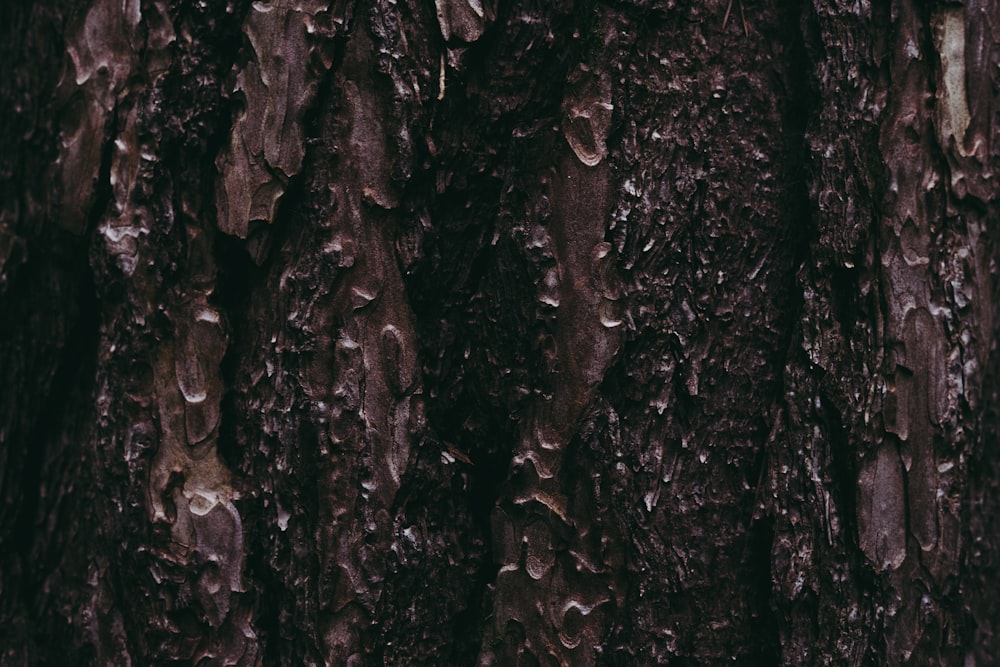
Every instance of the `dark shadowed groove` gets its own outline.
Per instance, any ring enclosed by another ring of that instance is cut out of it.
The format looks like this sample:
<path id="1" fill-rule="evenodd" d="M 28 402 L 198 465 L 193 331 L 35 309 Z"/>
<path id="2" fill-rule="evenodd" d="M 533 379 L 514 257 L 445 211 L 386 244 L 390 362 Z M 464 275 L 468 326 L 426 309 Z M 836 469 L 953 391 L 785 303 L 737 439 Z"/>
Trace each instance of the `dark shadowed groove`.
<path id="1" fill-rule="evenodd" d="M 22 549 L 27 562 L 33 544 L 36 515 L 42 484 L 42 469 L 46 447 L 55 445 L 54 441 L 63 426 L 64 410 L 69 401 L 77 375 L 87 362 L 92 368 L 96 360 L 98 332 L 100 323 L 99 306 L 88 260 L 88 248 L 97 226 L 111 199 L 110 168 L 114 135 L 109 135 L 102 148 L 100 170 L 93 204 L 88 215 L 87 231 L 82 238 L 76 238 L 61 230 L 48 229 L 54 252 L 50 262 L 38 268 L 62 277 L 64 285 L 73 286 L 63 305 L 69 305 L 67 313 L 67 332 L 49 389 L 27 443 L 23 472 L 25 503 L 13 531 L 15 541 Z M 43 275 L 31 282 L 40 285 L 47 283 Z M 116 112 L 109 123 L 113 128 L 117 123 Z"/>
<path id="2" fill-rule="evenodd" d="M 86 230 L 81 237 L 62 229 L 50 218 L 36 243 L 50 244 L 50 254 L 41 256 L 41 261 L 29 262 L 17 279 L 24 284 L 51 291 L 54 283 L 58 283 L 58 294 L 35 294 L 34 298 L 49 305 L 53 319 L 63 318 L 61 340 L 51 342 L 59 361 L 51 365 L 53 372 L 50 380 L 39 382 L 47 393 L 40 401 L 41 407 L 22 443 L 25 455 L 21 471 L 22 504 L 11 532 L 14 546 L 20 553 L 25 570 L 18 582 L 27 608 L 32 610 L 45 609 L 49 591 L 45 590 L 46 579 L 59 565 L 36 558 L 46 551 L 45 540 L 57 539 L 45 526 L 46 516 L 40 514 L 45 499 L 41 495 L 57 473 L 46 469 L 46 463 L 63 457 L 64 444 L 61 440 L 68 432 L 79 413 L 66 409 L 72 405 L 89 405 L 96 371 L 100 323 L 100 307 L 89 262 L 89 250 L 96 228 L 111 199 L 110 169 L 114 135 L 108 135 L 102 147 L 100 167 L 93 204 L 87 214 Z M 53 615 L 49 611 L 49 617 L 35 625 L 33 643 L 41 654 L 50 654 L 53 638 L 45 634 Z M 117 109 L 109 120 L 108 128 L 117 125 Z"/>
<path id="3" fill-rule="evenodd" d="M 749 545 L 749 557 L 756 571 L 754 588 L 750 591 L 754 598 L 750 601 L 749 610 L 752 615 L 750 623 L 753 632 L 758 642 L 753 660 L 760 665 L 780 665 L 781 655 L 781 647 L 778 629 L 778 619 L 771 604 L 771 549 L 774 538 L 773 519 L 767 516 L 755 522 L 751 529 Z"/>
<path id="4" fill-rule="evenodd" d="M 46 526 L 49 510 L 56 509 L 73 517 L 71 526 L 83 528 L 85 510 L 76 505 L 67 505 L 60 493 L 63 483 L 86 488 L 95 478 L 87 472 L 75 483 L 68 477 L 81 470 L 75 463 L 93 461 L 84 454 L 86 431 L 77 432 L 82 416 L 91 417 L 100 325 L 100 308 L 88 260 L 88 251 L 96 226 L 110 199 L 109 167 L 112 142 L 109 138 L 102 149 L 102 163 L 95 201 L 88 217 L 87 230 L 83 236 L 73 235 L 51 224 L 42 232 L 42 239 L 51 245 L 51 254 L 32 264 L 18 277 L 49 291 L 58 282 L 58 293 L 35 294 L 34 298 L 59 311 L 55 318 L 64 318 L 60 328 L 61 338 L 51 342 L 53 358 L 51 379 L 39 383 L 39 390 L 44 391 L 34 423 L 21 443 L 25 456 L 21 473 L 23 503 L 12 533 L 15 548 L 20 552 L 24 570 L 18 581 L 26 608 L 35 613 L 30 646 L 38 656 L 47 656 L 51 664 L 65 661 L 68 665 L 76 653 L 71 648 L 74 628 L 66 624 L 66 635 L 53 635 L 53 624 L 66 621 L 51 605 L 48 578 L 66 567 L 63 552 L 53 552 L 52 543 L 76 541 L 78 537 L 69 530 L 62 534 L 54 533 Z"/>
<path id="5" fill-rule="evenodd" d="M 446 99 L 432 105 L 429 133 L 439 146 L 439 158 L 426 175 L 418 170 L 407 187 L 407 195 L 433 190 L 435 171 L 458 172 L 467 160 L 471 169 L 460 175 L 461 183 L 429 197 L 426 207 L 436 226 L 428 232 L 424 248 L 427 254 L 404 280 L 420 333 L 429 424 L 444 446 L 454 446 L 471 459 L 467 512 L 484 545 L 477 573 L 468 586 L 468 613 L 455 620 L 456 651 L 467 634 L 479 639 L 493 612 L 492 589 L 500 564 L 494 560 L 492 516 L 507 481 L 518 428 L 514 415 L 523 411 L 526 401 L 515 397 L 515 385 L 521 380 L 531 388 L 546 381 L 536 375 L 535 355 L 517 329 L 535 326 L 521 319 L 521 310 L 532 317 L 532 272 L 510 230 L 519 204 L 537 193 L 525 187 L 524 179 L 536 166 L 540 154 L 522 139 L 511 138 L 515 128 L 526 127 L 536 134 L 542 118 L 555 117 L 561 95 L 551 86 L 562 84 L 564 64 L 562 52 L 538 62 L 538 47 L 528 55 L 547 71 L 538 80 L 547 82 L 548 95 L 540 98 L 537 84 L 529 81 L 521 90 L 512 90 L 508 71 L 516 44 L 508 42 L 518 9 L 510 3 L 499 3 L 496 20 L 464 55 L 465 72 L 457 76 L 450 68 Z M 512 351 L 511 357 L 528 359 L 528 377 L 502 378 L 480 353 L 489 339 L 492 351 Z M 571 16 L 553 16 L 544 10 L 545 18 L 559 24 L 556 35 L 571 33 Z M 494 314 L 501 321 L 484 341 L 482 321 Z M 496 109 L 494 94 L 512 105 L 501 113 Z M 494 312 L 496 303 L 506 303 L 515 314 Z M 460 350 L 468 345 L 474 357 L 462 361 Z M 436 330 L 444 320 L 451 328 L 444 336 Z M 494 168 L 475 173 L 480 160 Z M 441 162 L 441 156 L 456 158 L 454 163 Z M 465 151 L 456 144 L 467 141 Z M 444 358 L 438 358 L 444 343 Z"/>
<path id="6" fill-rule="evenodd" d="M 811 4 L 797 0 L 778 0 L 777 7 L 783 44 L 781 69 L 784 73 L 783 126 L 784 130 L 786 195 L 785 211 L 790 264 L 785 267 L 790 287 L 786 294 L 785 316 L 782 325 L 784 333 L 774 364 L 778 368 L 771 419 L 784 421 L 786 382 L 789 364 L 795 357 L 799 340 L 799 322 L 804 306 L 804 295 L 797 277 L 802 268 L 813 261 L 811 247 L 818 236 L 810 193 L 812 167 L 806 131 L 817 116 L 820 102 L 819 90 L 813 74 L 813 61 L 806 42 L 812 26 Z M 771 456 L 770 448 L 790 445 L 786 438 L 773 436 L 784 424 L 775 423 L 765 430 L 758 456 L 760 473 L 752 507 L 747 551 L 755 583 L 751 593 L 754 597 L 749 606 L 754 637 L 758 637 L 756 664 L 781 665 L 782 647 L 779 630 L 780 616 L 772 598 L 772 547 L 776 536 L 773 516 L 758 516 L 758 506 L 770 463 L 775 457 Z"/>
<path id="7" fill-rule="evenodd" d="M 44 608 L 45 582 L 53 563 L 35 560 L 32 552 L 39 548 L 39 538 L 54 537 L 40 527 L 46 518 L 38 514 L 43 500 L 39 495 L 45 487 L 44 467 L 47 460 L 61 458 L 63 446 L 61 439 L 78 413 L 65 411 L 68 405 L 88 405 L 95 376 L 100 319 L 98 302 L 91 275 L 85 259 L 78 256 L 72 260 L 75 268 L 65 281 L 75 286 L 69 297 L 74 303 L 75 316 L 71 320 L 58 365 L 34 428 L 25 441 L 26 453 L 22 477 L 25 491 L 24 502 L 18 522 L 14 530 L 14 538 L 29 569 L 21 580 L 27 605 L 33 609 Z M 52 638 L 42 635 L 36 638 L 42 651 L 47 652 Z"/>
<path id="8" fill-rule="evenodd" d="M 969 493 L 963 501 L 963 510 L 971 519 L 963 528 L 963 537 L 970 545 L 961 563 L 961 568 L 971 573 L 961 592 L 969 596 L 964 608 L 968 623 L 963 630 L 965 645 L 976 648 L 970 654 L 975 665 L 995 664 L 1000 655 L 997 621 L 1000 617 L 1000 599 L 993 584 L 1000 579 L 1000 547 L 984 537 L 1000 533 L 1000 453 L 995 444 L 1000 438 L 1000 351 L 995 347 L 990 353 L 983 380 L 983 431 L 979 439 L 976 464 L 969 467 Z M 992 278 L 991 293 L 994 303 L 1000 303 L 1000 277 L 995 274 Z M 993 340 L 1000 334 L 1000 323 L 994 325 Z M 995 243 L 991 255 L 996 259 L 1000 253 Z"/>
<path id="9" fill-rule="evenodd" d="M 234 392 L 245 356 L 248 331 L 244 325 L 247 321 L 252 294 L 266 285 L 267 265 L 271 264 L 272 258 L 262 267 L 257 267 L 245 249 L 243 240 L 219 232 L 214 238 L 213 251 L 218 273 L 212 301 L 225 315 L 230 325 L 228 330 L 230 343 L 221 363 L 221 371 L 225 388 L 221 409 L 218 444 L 220 453 L 229 467 L 233 468 L 241 458 L 236 426 L 244 417 L 237 406 Z"/>

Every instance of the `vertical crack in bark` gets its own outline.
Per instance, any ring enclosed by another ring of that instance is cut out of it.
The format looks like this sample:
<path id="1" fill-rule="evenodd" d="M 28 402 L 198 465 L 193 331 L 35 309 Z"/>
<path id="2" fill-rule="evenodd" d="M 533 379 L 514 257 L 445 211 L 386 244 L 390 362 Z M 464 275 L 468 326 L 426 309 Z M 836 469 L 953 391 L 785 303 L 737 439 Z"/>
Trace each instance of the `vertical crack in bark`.
<path id="1" fill-rule="evenodd" d="M 777 531 L 784 529 L 783 520 L 774 516 L 781 513 L 783 501 L 775 492 L 773 480 L 784 456 L 779 449 L 789 447 L 788 392 L 793 391 L 796 383 L 792 366 L 798 362 L 797 347 L 805 300 L 801 289 L 791 289 L 787 293 L 783 336 L 776 366 L 781 369 L 779 382 L 773 393 L 777 401 L 772 407 L 773 423 L 770 434 L 761 447 L 761 476 L 754 488 L 755 498 L 751 513 L 755 520 L 761 511 L 761 522 L 750 521 L 751 566 L 756 572 L 757 586 L 754 603 L 754 635 L 760 638 L 760 661 L 782 665 L 797 659 L 795 647 L 784 646 L 781 636 L 788 637 L 789 630 L 782 615 L 786 601 L 780 597 L 781 587 L 775 583 L 781 578 L 783 548 L 775 541 L 788 539 Z M 788 272 L 796 277 L 796 288 L 801 288 L 801 273 L 813 262 L 811 248 L 817 232 L 810 192 L 813 165 L 810 159 L 808 131 L 816 122 L 820 100 L 813 68 L 814 63 L 807 44 L 815 19 L 809 6 L 793 2 L 783 2 L 778 4 L 782 42 L 787 46 L 782 52 L 781 70 L 785 79 L 782 102 L 785 156 L 784 172 L 787 185 L 785 216 L 791 250 L 786 258 Z M 830 490 L 821 484 L 818 489 L 824 496 L 827 545 L 832 547 Z"/>
<path id="2" fill-rule="evenodd" d="M 64 339 L 51 342 L 60 346 L 47 396 L 26 442 L 32 443 L 20 472 L 24 497 L 15 522 L 3 541 L 20 556 L 23 569 L 17 578 L 18 590 L 4 587 L 4 595 L 21 598 L 25 606 L 24 615 L 36 614 L 50 603 L 51 581 L 58 576 L 82 576 L 73 548 L 90 542 L 85 530 L 86 512 L 79 504 L 81 498 L 93 492 L 93 478 L 75 479 L 91 460 L 86 451 L 90 428 L 82 426 L 86 419 L 95 417 L 90 410 L 99 330 L 99 304 L 95 295 L 84 247 L 62 267 L 74 287 L 64 298 L 62 314 L 67 329 Z M 23 638 L 23 648 L 29 656 L 59 659 L 47 644 L 52 639 L 44 634 L 60 626 L 58 615 L 49 612 L 36 619 L 30 636 Z M 63 516 L 68 523 L 57 531 L 49 530 L 52 516 Z M 74 600 L 79 591 L 60 591 L 64 600 Z M 43 269 L 54 274 L 58 269 L 50 264 Z"/>
<path id="3" fill-rule="evenodd" d="M 817 90 L 816 99 L 830 102 L 812 107 L 802 144 L 808 153 L 810 210 L 813 229 L 809 253 L 797 271 L 803 306 L 785 372 L 785 400 L 788 417 L 785 451 L 780 452 L 769 476 L 777 522 L 775 583 L 785 664 L 794 664 L 802 655 L 835 653 L 856 663 L 869 650 L 870 641 L 847 647 L 840 637 L 872 631 L 864 619 L 870 610 L 854 601 L 858 595 L 849 582 L 857 579 L 861 565 L 854 553 L 856 451 L 868 438 L 858 428 L 867 424 L 873 388 L 870 372 L 874 333 L 866 322 L 879 314 L 871 237 L 878 238 L 873 213 L 878 209 L 872 193 L 873 136 L 881 102 L 870 78 L 878 69 L 877 36 L 864 31 L 871 18 L 864 10 L 857 14 L 818 2 L 802 10 L 800 48 Z M 887 465 L 878 467 L 886 480 L 886 475 L 893 470 Z"/>

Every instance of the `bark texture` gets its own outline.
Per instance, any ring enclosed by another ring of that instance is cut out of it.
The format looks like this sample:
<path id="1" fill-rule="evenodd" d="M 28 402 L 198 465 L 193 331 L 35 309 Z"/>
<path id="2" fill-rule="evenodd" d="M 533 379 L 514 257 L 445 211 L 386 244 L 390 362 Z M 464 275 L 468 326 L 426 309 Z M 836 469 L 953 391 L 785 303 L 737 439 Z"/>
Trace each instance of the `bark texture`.
<path id="1" fill-rule="evenodd" d="M 95 0 L 15 2 L 4 4 L 0 101 L 0 512 L 0 662 L 7 664 L 307 665 L 992 664 L 1000 660 L 996 587 L 1000 560 L 996 248 L 1000 11 L 995 2 L 673 1 L 324 0 Z"/>

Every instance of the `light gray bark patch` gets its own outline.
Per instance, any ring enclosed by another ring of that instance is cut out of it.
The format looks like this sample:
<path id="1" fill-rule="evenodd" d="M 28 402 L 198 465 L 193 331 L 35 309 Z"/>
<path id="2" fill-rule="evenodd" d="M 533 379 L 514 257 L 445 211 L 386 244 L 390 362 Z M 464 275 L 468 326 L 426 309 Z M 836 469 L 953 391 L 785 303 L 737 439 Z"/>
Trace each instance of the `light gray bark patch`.
<path id="1" fill-rule="evenodd" d="M 936 102 L 934 120 L 937 139 L 947 161 L 952 194 L 959 200 L 969 196 L 984 202 L 995 197 L 994 170 L 990 155 L 994 132 L 991 126 L 994 121 L 995 96 L 988 93 L 996 87 L 994 79 L 996 44 L 1000 38 L 996 29 L 995 7 L 981 0 L 941 7 L 932 16 L 934 47 L 938 53 L 935 83 Z"/>
<path id="2" fill-rule="evenodd" d="M 879 571 L 894 570 L 902 564 L 906 557 L 906 499 L 902 464 L 894 443 L 885 442 L 880 446 L 876 455 L 863 461 L 858 480 L 858 519 L 859 543 L 864 554 Z"/>
<path id="3" fill-rule="evenodd" d="M 957 5 L 942 8 L 934 16 L 934 35 L 935 47 L 938 52 L 941 67 L 939 85 L 937 92 L 937 129 L 942 147 L 948 147 L 953 139 L 956 148 L 963 157 L 971 153 L 966 151 L 965 138 L 970 122 L 970 116 L 966 80 L 965 52 L 966 44 L 965 6 Z"/>
<path id="4" fill-rule="evenodd" d="M 481 37 L 488 24 L 494 20 L 495 14 L 492 0 L 487 0 L 484 4 L 483 0 L 435 0 L 437 17 L 442 36 L 447 42 L 454 37 L 466 43 L 473 43 Z"/>

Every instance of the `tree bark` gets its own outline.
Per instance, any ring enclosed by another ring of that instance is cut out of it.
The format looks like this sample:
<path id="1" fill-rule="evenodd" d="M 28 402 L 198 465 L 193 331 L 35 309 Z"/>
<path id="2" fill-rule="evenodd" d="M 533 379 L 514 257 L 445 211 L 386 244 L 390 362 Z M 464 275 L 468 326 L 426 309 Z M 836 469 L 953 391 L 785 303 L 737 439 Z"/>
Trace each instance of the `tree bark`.
<path id="1" fill-rule="evenodd" d="M 0 661 L 4 664 L 273 665 L 992 664 L 1000 660 L 996 587 L 1000 555 L 995 241 L 1000 15 L 991 0 L 933 4 L 771 0 L 511 2 L 456 0 L 194 2 L 186 0 L 17 1 L 4 5 L 0 99 L 0 378 Z"/>

